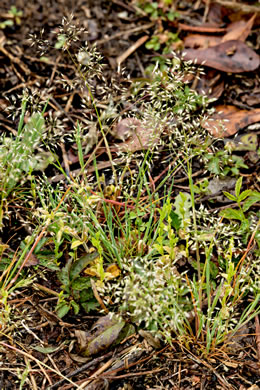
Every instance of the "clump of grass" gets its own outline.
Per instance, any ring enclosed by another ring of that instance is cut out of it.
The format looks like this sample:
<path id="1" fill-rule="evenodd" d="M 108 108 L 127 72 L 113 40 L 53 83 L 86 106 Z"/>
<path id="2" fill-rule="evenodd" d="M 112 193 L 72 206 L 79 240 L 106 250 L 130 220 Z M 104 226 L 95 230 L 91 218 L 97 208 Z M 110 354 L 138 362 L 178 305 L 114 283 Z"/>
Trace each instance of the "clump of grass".
<path id="1" fill-rule="evenodd" d="M 44 111 L 40 112 L 34 112 L 29 119 L 27 124 L 24 124 L 24 118 L 26 111 L 26 107 L 28 99 L 28 95 L 24 95 L 22 102 L 20 120 L 16 137 L 10 136 L 11 137 L 1 136 L 0 157 L 0 184 L 1 190 L 0 213 L 0 228 L 2 230 L 4 214 L 4 210 L 8 208 L 8 204 L 7 199 L 11 192 L 18 186 L 22 187 L 25 182 L 32 171 L 39 168 L 41 161 L 41 156 L 37 156 L 35 152 L 40 145 L 45 126 L 43 115 Z"/>
<path id="2" fill-rule="evenodd" d="M 95 130 L 95 142 L 101 137 L 112 167 L 105 175 L 101 175 L 96 157 L 93 157 L 95 171 L 92 175 L 85 173 L 84 150 L 82 143 L 82 129 L 86 128 L 80 121 L 74 129 L 82 176 L 73 179 L 67 175 L 67 190 L 63 184 L 54 188 L 45 177 L 33 181 L 37 200 L 30 216 L 40 232 L 31 251 L 38 244 L 39 253 L 48 249 L 55 264 L 61 285 L 57 311 L 61 318 L 73 309 L 76 314 L 82 309 L 89 311 L 97 307 L 97 290 L 103 300 L 103 306 L 147 329 L 171 343 L 174 336 L 189 348 L 194 341 L 198 347 L 198 353 L 208 354 L 227 340 L 230 335 L 259 312 L 259 280 L 254 271 L 260 267 L 246 248 L 241 249 L 241 242 L 257 236 L 257 226 L 252 230 L 248 223 L 240 224 L 230 214 L 214 215 L 206 207 L 198 207 L 195 202 L 195 187 L 193 181 L 193 169 L 198 162 L 202 163 L 205 152 L 213 149 L 213 140 L 200 125 L 209 113 L 208 102 L 205 96 L 200 96 L 188 86 L 185 80 L 188 73 L 194 73 L 192 66 L 175 57 L 162 69 L 156 65 L 150 79 L 132 86 L 128 107 L 124 106 L 124 116 L 121 111 L 122 105 L 112 103 L 113 93 L 106 95 L 111 104 L 108 108 L 103 110 L 93 81 L 95 77 L 103 80 L 100 56 L 96 50 L 86 47 L 76 50 L 73 45 L 79 38 L 78 30 L 69 22 L 64 21 L 57 40 L 56 49 L 63 49 L 75 65 L 79 84 L 88 91 L 88 98 L 82 101 L 85 108 L 92 105 L 93 109 L 88 117 L 89 123 Z M 44 124 L 41 114 L 35 114 L 36 123 L 31 127 L 19 125 L 17 140 L 13 141 L 2 165 L 4 194 L 5 198 L 19 181 L 24 173 L 29 174 L 34 168 L 29 157 L 40 141 Z M 125 117 L 133 118 L 141 122 L 143 131 L 154 134 L 150 145 L 136 150 L 116 149 L 121 158 L 121 166 L 115 166 L 108 142 L 108 134 L 114 121 Z M 185 191 L 175 191 L 175 176 L 180 173 L 185 177 L 188 184 Z M 250 206 L 239 214 L 241 218 L 248 219 L 247 211 L 255 202 L 251 201 Z M 17 160 L 14 173 L 10 174 L 14 155 Z M 108 90 L 107 82 L 101 92 L 102 98 Z M 151 177 L 152 172 L 158 173 L 158 182 Z M 235 199 L 241 207 L 241 199 L 238 194 Z M 229 216 L 233 223 L 225 223 Z M 21 159 L 27 158 L 27 167 Z M 256 193 L 252 194 L 247 195 L 257 198 Z M 97 73 L 94 65 L 98 61 Z"/>

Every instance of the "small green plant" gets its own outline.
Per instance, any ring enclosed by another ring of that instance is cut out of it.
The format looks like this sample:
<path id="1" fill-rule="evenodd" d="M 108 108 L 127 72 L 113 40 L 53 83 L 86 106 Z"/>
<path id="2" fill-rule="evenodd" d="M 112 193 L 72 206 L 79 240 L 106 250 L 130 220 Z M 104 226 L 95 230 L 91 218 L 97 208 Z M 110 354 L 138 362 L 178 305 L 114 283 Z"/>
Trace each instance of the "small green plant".
<path id="1" fill-rule="evenodd" d="M 206 163 L 208 170 L 212 173 L 219 176 L 224 177 L 230 174 L 230 175 L 234 176 L 238 176 L 241 168 L 248 169 L 248 166 L 244 162 L 243 158 L 239 156 L 230 153 L 226 150 L 219 150 L 211 154 L 208 153 L 207 152 L 203 158 Z"/>
<path id="2" fill-rule="evenodd" d="M 79 303 L 83 307 L 86 312 L 95 309 L 98 305 L 93 295 L 90 278 L 81 276 L 81 272 L 98 256 L 98 252 L 96 252 L 82 256 L 81 258 L 76 260 L 71 257 L 65 266 L 61 270 L 58 274 L 59 279 L 62 284 L 61 286 L 62 290 L 59 296 L 59 301 L 56 308 L 57 313 L 59 316 L 61 318 L 67 314 L 72 307 L 77 315 L 80 309 Z M 73 253 L 70 254 L 73 256 Z"/>
<path id="3" fill-rule="evenodd" d="M 153 35 L 151 39 L 145 44 L 145 47 L 150 50 L 159 51 L 162 45 L 164 46 L 163 49 L 162 53 L 165 54 L 172 52 L 172 44 L 180 41 L 177 33 L 173 33 L 168 31 L 164 31 L 164 33 L 159 35 Z"/>
<path id="4" fill-rule="evenodd" d="M 177 18 L 179 17 L 179 13 L 175 11 L 174 10 L 172 6 L 173 6 L 173 1 L 171 0 L 165 0 L 160 4 L 157 2 L 148 2 L 145 0 L 139 0 L 137 3 L 138 7 L 148 14 L 152 20 L 157 20 L 157 19 L 173 21 Z"/>
<path id="5" fill-rule="evenodd" d="M 2 22 L 0 22 L 0 29 L 5 29 L 5 28 L 14 26 L 14 24 L 19 25 L 21 24 L 21 17 L 23 16 L 23 12 L 18 10 L 15 6 L 11 6 L 11 7 L 8 13 L 9 17 L 9 18 Z"/>
<path id="6" fill-rule="evenodd" d="M 160 40 L 159 36 L 154 35 L 145 45 L 146 48 L 150 50 L 151 49 L 155 51 L 158 51 L 160 49 L 161 43 L 160 45 Z"/>
<path id="7" fill-rule="evenodd" d="M 17 186 L 22 186 L 28 179 L 33 170 L 38 170 L 45 169 L 48 164 L 51 160 L 51 156 L 47 157 L 48 153 L 45 156 L 40 154 L 35 153 L 40 144 L 45 127 L 43 115 L 44 109 L 42 113 L 36 112 L 32 114 L 27 124 L 24 124 L 24 117 L 26 110 L 27 96 L 24 96 L 22 103 L 22 107 L 18 129 L 16 138 L 1 136 L 0 157 L 0 186 L 1 190 L 0 201 L 0 228 L 2 230 L 4 214 L 4 210 L 8 208 L 8 197 Z"/>
<path id="8" fill-rule="evenodd" d="M 234 202 L 238 204 L 238 209 L 228 208 L 220 212 L 223 217 L 230 220 L 237 220 L 241 222 L 239 229 L 243 232 L 248 232 L 250 228 L 250 221 L 245 213 L 251 206 L 260 201 L 260 193 L 255 191 L 249 190 L 245 190 L 240 193 L 242 185 L 243 178 L 241 177 L 236 181 L 235 191 L 235 195 L 228 192 L 224 192 L 224 195 L 229 199 Z"/>
<path id="9" fill-rule="evenodd" d="M 151 20 L 163 21 L 168 22 L 172 22 L 179 17 L 179 13 L 175 11 L 173 1 L 152 2 L 142 1 L 138 1 L 137 4 L 140 9 L 149 16 Z M 178 37 L 178 32 L 174 33 L 168 30 L 162 30 L 162 26 L 160 29 L 155 31 L 151 38 L 144 46 L 149 50 L 159 51 L 163 47 L 162 53 L 165 54 L 171 53 L 173 48 L 172 45 L 181 41 Z"/>

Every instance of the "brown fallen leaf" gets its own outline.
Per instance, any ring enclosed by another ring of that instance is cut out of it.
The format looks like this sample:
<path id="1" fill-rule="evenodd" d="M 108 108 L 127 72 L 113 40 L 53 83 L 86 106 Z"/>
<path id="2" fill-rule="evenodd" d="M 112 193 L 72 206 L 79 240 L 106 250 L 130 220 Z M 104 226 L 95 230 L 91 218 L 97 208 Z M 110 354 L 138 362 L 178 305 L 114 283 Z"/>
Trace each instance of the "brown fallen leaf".
<path id="1" fill-rule="evenodd" d="M 88 356 L 96 354 L 99 352 L 108 348 L 117 340 L 121 331 L 125 325 L 125 322 L 117 320 L 109 315 L 105 316 L 103 320 L 102 324 L 96 324 L 102 326 L 98 326 L 97 330 L 94 329 L 92 336 L 88 340 L 85 347 L 81 348 L 81 354 L 84 356 Z"/>
<path id="2" fill-rule="evenodd" d="M 247 126 L 256 122 L 260 121 L 260 109 L 257 109 L 249 111 L 245 110 L 240 110 L 234 106 L 226 105 L 228 106 L 220 105 L 215 107 L 216 111 L 206 123 L 201 125 L 208 130 L 214 137 L 222 138 L 231 136 L 235 134 L 240 130 Z"/>
<path id="3" fill-rule="evenodd" d="M 113 134 L 115 138 L 121 140 L 121 141 L 125 141 L 134 133 L 137 128 L 141 126 L 141 122 L 138 119 L 134 118 L 125 118 L 121 120 L 114 126 L 113 130 Z"/>
<path id="4" fill-rule="evenodd" d="M 132 118 L 126 118 L 122 120 L 115 126 L 113 131 L 115 138 L 125 141 L 117 145 L 118 151 L 127 152 L 135 152 L 139 150 L 149 149 L 154 146 L 159 142 L 160 138 L 160 130 L 159 130 L 153 126 L 148 126 L 141 123 L 138 119 Z"/>
<path id="5" fill-rule="evenodd" d="M 140 329 L 138 332 L 141 336 L 142 337 L 148 342 L 148 344 L 152 346 L 153 348 L 158 349 L 162 347 L 162 344 L 160 338 L 152 333 L 152 332 Z"/>
<path id="6" fill-rule="evenodd" d="M 184 44 L 185 48 L 197 48 L 204 49 L 206 48 L 215 46 L 221 43 L 222 39 L 218 36 L 209 35 L 193 34 L 188 34 L 184 39 Z"/>
<path id="7" fill-rule="evenodd" d="M 215 25 L 217 27 L 223 27 L 223 20 L 224 18 L 227 14 L 227 10 L 215 1 L 213 2 L 209 2 L 209 9 L 207 17 L 207 22 L 211 24 L 211 25 Z"/>
<path id="8" fill-rule="evenodd" d="M 183 55 L 184 60 L 190 60 L 195 61 L 199 64 L 204 64 L 207 66 L 226 72 L 236 73 L 252 71 L 258 68 L 260 62 L 259 55 L 257 54 L 250 48 L 244 43 L 238 40 L 229 40 L 231 41 L 224 42 L 216 46 L 205 49 L 187 49 Z"/>
<path id="9" fill-rule="evenodd" d="M 223 42 L 231 40 L 239 40 L 244 42 L 248 36 L 254 24 L 254 21 L 256 17 L 256 12 L 247 22 L 243 20 L 237 22 L 231 23 L 231 25 L 227 28 L 228 32 L 223 36 L 222 41 Z"/>
<path id="10" fill-rule="evenodd" d="M 224 90 L 224 81 L 222 77 L 221 73 L 213 69 L 209 69 L 207 73 L 201 76 L 200 78 L 197 82 L 196 90 L 200 95 L 205 94 L 209 97 L 207 98 L 213 98 L 218 99 L 222 94 Z"/>
<path id="11" fill-rule="evenodd" d="M 253 91 L 251 92 L 253 93 L 247 93 L 241 96 L 241 101 L 249 106 L 254 106 L 260 104 L 260 89 Z"/>

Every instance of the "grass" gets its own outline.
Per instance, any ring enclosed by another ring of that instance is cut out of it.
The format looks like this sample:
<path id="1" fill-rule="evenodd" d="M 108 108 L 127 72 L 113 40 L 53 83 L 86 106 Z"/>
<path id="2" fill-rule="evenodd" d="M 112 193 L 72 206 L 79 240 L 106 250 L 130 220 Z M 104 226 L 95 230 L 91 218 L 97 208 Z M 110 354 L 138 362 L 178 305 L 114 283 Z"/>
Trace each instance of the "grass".
<path id="1" fill-rule="evenodd" d="M 259 192 L 248 189 L 239 176 L 241 165 L 236 170 L 226 169 L 229 159 L 214 162 L 214 171 L 211 155 L 222 156 L 218 150 L 216 141 L 206 133 L 201 124 L 210 113 L 209 104 L 205 96 L 200 96 L 185 83 L 185 75 L 195 72 L 192 66 L 175 58 L 161 71 L 157 65 L 149 78 L 131 86 L 128 101 L 131 108 L 124 117 L 134 118 L 142 123 L 142 133 L 136 124 L 128 129 L 139 146 L 133 150 L 130 143 L 121 143 L 124 147 L 111 152 L 111 127 L 121 119 L 122 106 L 111 103 L 108 110 L 103 110 L 94 94 L 93 79 L 102 80 L 101 57 L 95 49 L 84 48 L 75 53 L 69 47 L 77 38 L 77 29 L 64 21 L 59 36 L 57 49 L 63 49 L 73 61 L 81 84 L 87 88 L 93 109 L 90 119 L 95 128 L 95 137 L 104 145 L 111 168 L 102 174 L 97 155 L 98 149 L 94 144 L 89 146 L 87 152 L 94 151 L 85 163 L 84 125 L 78 121 L 73 134 L 77 147 L 80 172 L 75 179 L 61 167 L 55 150 L 45 136 L 48 126 L 43 116 L 48 107 L 48 101 L 41 112 L 33 111 L 28 122 L 24 122 L 29 97 L 23 97 L 17 135 L 11 138 L 2 138 L 0 165 L 1 199 L 0 215 L 1 229 L 5 230 L 12 203 L 25 205 L 23 216 L 24 224 L 30 232 L 14 253 L 9 245 L 1 243 L 1 302 L 3 309 L 0 320 L 3 335 L 12 321 L 11 308 L 7 300 L 17 289 L 26 287 L 37 279 L 37 267 L 46 272 L 56 272 L 60 289 L 56 311 L 59 317 L 82 312 L 111 312 L 128 322 L 148 331 L 161 340 L 173 344 L 175 340 L 198 356 L 207 356 L 222 351 L 226 352 L 234 334 L 260 312 L 259 303 L 259 212 L 254 206 L 259 200 Z M 225 196 L 238 205 L 220 212 L 212 212 L 210 204 L 198 204 L 197 195 L 207 193 L 207 182 L 218 177 L 222 171 L 223 176 L 235 175 L 237 182 L 234 194 L 226 192 Z M 43 172 L 47 168 L 58 169 L 66 178 L 58 185 L 51 184 Z M 38 259 L 34 274 L 30 276 L 25 267 L 33 255 Z M 204 187 L 193 181 L 199 165 L 203 170 Z M 180 191 L 177 184 L 181 174 L 188 186 Z M 89 160 L 93 161 L 94 173 L 88 173 Z M 143 132 L 151 134 L 148 144 L 142 137 Z M 120 158 L 120 166 L 114 163 L 115 156 Z M 103 92 L 108 93 L 106 83 Z"/>

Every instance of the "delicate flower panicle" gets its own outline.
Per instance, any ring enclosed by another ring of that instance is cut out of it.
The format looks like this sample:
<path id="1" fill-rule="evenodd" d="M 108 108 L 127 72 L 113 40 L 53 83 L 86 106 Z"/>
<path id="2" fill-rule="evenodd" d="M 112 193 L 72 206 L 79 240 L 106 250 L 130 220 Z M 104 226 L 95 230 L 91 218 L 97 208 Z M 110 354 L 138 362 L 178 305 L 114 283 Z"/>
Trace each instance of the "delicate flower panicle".
<path id="1" fill-rule="evenodd" d="M 185 297 L 185 292 L 187 288 L 184 275 L 180 276 L 174 270 L 174 264 L 163 264 L 160 260 L 152 261 L 144 257 L 145 258 L 124 259 L 123 264 L 124 276 L 120 283 L 111 285 L 107 284 L 105 290 L 100 289 L 100 294 L 105 293 L 104 296 L 109 292 L 114 292 L 115 297 L 114 304 L 121 303 L 120 312 L 122 316 L 126 315 L 132 319 L 138 325 L 145 323 L 146 328 L 152 331 L 162 333 L 165 338 L 165 333 L 175 331 L 182 326 L 186 320 L 186 314 L 191 308 L 190 302 Z"/>

